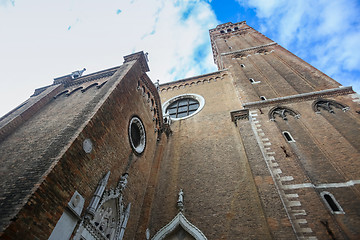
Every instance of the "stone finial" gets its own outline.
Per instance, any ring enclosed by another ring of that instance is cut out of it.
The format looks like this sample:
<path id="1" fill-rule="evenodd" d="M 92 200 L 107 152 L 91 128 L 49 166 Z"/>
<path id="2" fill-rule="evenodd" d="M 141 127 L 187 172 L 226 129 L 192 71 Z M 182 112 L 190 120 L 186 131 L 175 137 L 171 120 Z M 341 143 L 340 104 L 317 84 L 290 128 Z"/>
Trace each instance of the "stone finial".
<path id="1" fill-rule="evenodd" d="M 101 198 L 104 192 L 110 175 L 110 171 L 108 171 L 106 175 L 101 179 L 90 203 L 87 209 L 87 213 L 91 216 L 91 220 L 94 217 L 95 213 Z"/>
<path id="2" fill-rule="evenodd" d="M 178 194 L 177 206 L 180 211 L 183 211 L 184 205 L 184 194 L 182 189 L 181 188 Z"/>

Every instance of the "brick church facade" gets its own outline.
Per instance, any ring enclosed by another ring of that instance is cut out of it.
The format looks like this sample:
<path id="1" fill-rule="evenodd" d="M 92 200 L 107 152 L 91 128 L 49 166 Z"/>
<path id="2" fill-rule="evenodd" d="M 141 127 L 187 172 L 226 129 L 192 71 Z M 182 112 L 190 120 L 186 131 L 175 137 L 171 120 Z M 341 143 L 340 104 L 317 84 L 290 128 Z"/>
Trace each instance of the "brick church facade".
<path id="1" fill-rule="evenodd" d="M 1 172 L 0 213 L 1 239 L 199 239 L 360 239 L 360 98 L 350 87 L 344 87 L 243 22 L 222 24 L 210 30 L 210 35 L 214 59 L 219 71 L 159 85 L 148 78 L 147 56 L 141 52 L 125 56 L 121 66 L 82 76 L 82 70 L 54 79 L 53 84 L 35 90 L 34 94 L 17 108 L 0 118 L 0 150 Z"/>

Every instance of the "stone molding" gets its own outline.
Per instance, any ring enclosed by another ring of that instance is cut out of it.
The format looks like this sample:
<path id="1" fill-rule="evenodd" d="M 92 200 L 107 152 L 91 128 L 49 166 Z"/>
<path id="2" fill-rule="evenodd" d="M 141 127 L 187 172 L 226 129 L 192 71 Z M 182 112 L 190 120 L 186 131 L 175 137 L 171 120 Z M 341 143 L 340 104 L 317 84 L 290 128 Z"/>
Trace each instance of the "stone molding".
<path id="1" fill-rule="evenodd" d="M 196 227 L 188 221 L 181 211 L 170 221 L 170 222 L 156 233 L 152 239 L 153 240 L 162 240 L 179 226 L 180 226 L 193 237 L 197 240 L 207 240 L 206 236 Z"/>
<path id="2" fill-rule="evenodd" d="M 228 70 L 226 69 L 212 73 L 184 79 L 160 85 L 160 92 L 171 90 L 181 89 L 182 88 L 195 86 L 200 84 L 215 82 L 218 80 L 223 80 L 224 76 L 228 75 L 227 74 L 226 71 Z"/>
<path id="3" fill-rule="evenodd" d="M 31 97 L 39 95 L 41 93 L 51 86 L 62 84 L 65 88 L 82 84 L 88 82 L 96 80 L 113 76 L 115 73 L 120 67 L 121 66 L 117 66 L 117 67 L 112 68 L 98 72 L 84 76 L 75 79 L 75 80 L 70 77 L 66 76 L 58 78 L 55 78 L 53 83 L 54 84 L 43 87 L 36 89 Z M 62 78 L 66 78 L 65 80 L 61 80 Z"/>
<path id="4" fill-rule="evenodd" d="M 258 108 L 270 106 L 278 104 L 281 104 L 293 102 L 298 102 L 305 101 L 322 97 L 327 96 L 334 96 L 345 95 L 354 93 L 351 86 L 347 87 L 342 87 L 330 89 L 323 90 L 314 92 L 298 94 L 289 96 L 276 98 L 253 102 L 245 103 L 243 105 L 244 108 Z"/>
<path id="5" fill-rule="evenodd" d="M 189 98 L 197 100 L 199 104 L 199 106 L 197 110 L 189 115 L 185 116 L 186 117 L 172 118 L 170 116 L 170 120 L 172 121 L 176 121 L 186 119 L 195 115 L 200 112 L 203 108 L 205 104 L 205 100 L 201 95 L 193 93 L 185 93 L 187 94 L 183 94 L 175 96 L 165 102 L 162 107 L 163 115 L 164 116 L 166 115 L 166 111 L 169 105 L 176 101 L 181 100 L 179 99 Z"/>
<path id="6" fill-rule="evenodd" d="M 256 50 L 261 48 L 268 47 L 273 45 L 277 45 L 277 43 L 276 42 L 272 42 L 267 44 L 257 46 L 244 49 L 233 51 L 231 52 L 221 53 L 221 56 L 224 56 L 233 54 L 237 54 L 248 51 Z"/>
<path id="7" fill-rule="evenodd" d="M 97 74 L 94 76 L 89 75 L 75 79 L 78 81 L 76 81 L 65 84 L 65 87 L 71 87 L 69 86 L 79 85 L 83 83 L 92 81 L 113 76 L 115 73 L 119 68 L 118 66 L 116 69 L 110 71 L 104 72 Z"/>
<path id="8" fill-rule="evenodd" d="M 155 123 L 155 127 L 154 131 L 159 133 L 158 135 L 158 139 L 160 139 L 163 128 L 163 120 L 162 122 L 163 117 L 161 107 L 161 102 L 157 87 L 154 84 L 146 74 L 143 74 L 138 82 L 137 89 L 137 91 L 141 91 L 142 96 L 144 97 L 146 102 L 149 104 L 150 111 L 154 112 L 153 113 L 153 120 Z"/>

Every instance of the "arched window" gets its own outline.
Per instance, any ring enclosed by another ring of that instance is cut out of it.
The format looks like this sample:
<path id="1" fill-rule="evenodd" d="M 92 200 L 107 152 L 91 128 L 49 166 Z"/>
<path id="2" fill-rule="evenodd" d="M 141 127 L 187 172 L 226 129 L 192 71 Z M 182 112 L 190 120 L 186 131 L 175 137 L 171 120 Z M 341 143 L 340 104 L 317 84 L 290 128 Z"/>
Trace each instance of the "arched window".
<path id="1" fill-rule="evenodd" d="M 220 33 L 223 34 L 226 32 L 223 30 L 221 30 Z"/>
<path id="2" fill-rule="evenodd" d="M 337 202 L 335 198 L 331 193 L 327 192 L 323 191 L 325 192 L 321 192 L 321 196 L 323 199 L 325 203 L 331 212 L 335 214 L 344 214 L 344 212 L 339 203 Z"/>
<path id="3" fill-rule="evenodd" d="M 235 27 L 234 30 L 235 31 L 239 29 L 238 27 Z"/>
<path id="4" fill-rule="evenodd" d="M 295 140 L 294 139 L 288 131 L 284 131 L 282 132 L 285 138 L 288 142 L 295 142 Z"/>
<path id="5" fill-rule="evenodd" d="M 240 65 L 243 69 L 245 66 L 244 64 L 240 64 Z"/>
<path id="6" fill-rule="evenodd" d="M 317 99 L 313 104 L 313 109 L 316 113 L 320 113 L 320 110 L 325 110 L 329 112 L 334 114 L 334 108 L 337 108 L 343 110 L 344 112 L 350 109 L 346 106 L 342 104 L 332 100 L 322 99 Z"/>
<path id="7" fill-rule="evenodd" d="M 227 32 L 231 32 L 232 30 L 231 29 L 227 29 Z"/>
<path id="8" fill-rule="evenodd" d="M 249 78 L 249 81 L 253 84 L 255 81 L 253 78 Z"/>
<path id="9" fill-rule="evenodd" d="M 286 121 L 288 120 L 288 116 L 292 116 L 297 119 L 300 118 L 300 114 L 291 109 L 286 107 L 279 106 L 270 110 L 269 114 L 269 118 L 271 121 L 275 121 L 276 116 L 278 116 L 282 118 L 282 119 Z"/>

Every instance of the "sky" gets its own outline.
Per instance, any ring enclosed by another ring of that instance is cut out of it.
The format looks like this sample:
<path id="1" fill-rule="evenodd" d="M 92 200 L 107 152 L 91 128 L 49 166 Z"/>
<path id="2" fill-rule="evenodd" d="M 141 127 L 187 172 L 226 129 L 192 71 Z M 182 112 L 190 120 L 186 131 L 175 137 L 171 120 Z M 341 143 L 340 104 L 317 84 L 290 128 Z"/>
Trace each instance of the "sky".
<path id="1" fill-rule="evenodd" d="M 69 74 L 74 71 L 86 68 L 86 74 L 121 65 L 123 61 L 123 56 L 139 51 L 148 52 L 150 69 L 149 76 L 154 82 L 158 79 L 163 83 L 218 70 L 213 62 L 208 30 L 221 23 L 245 21 L 251 26 L 347 87 L 351 86 L 360 93 L 360 0 L 350 0 L 183 0 L 106 0 L 102 1 L 88 0 L 0 0 L 0 117 L 23 102 L 37 89 L 51 84 L 54 78 Z"/>

